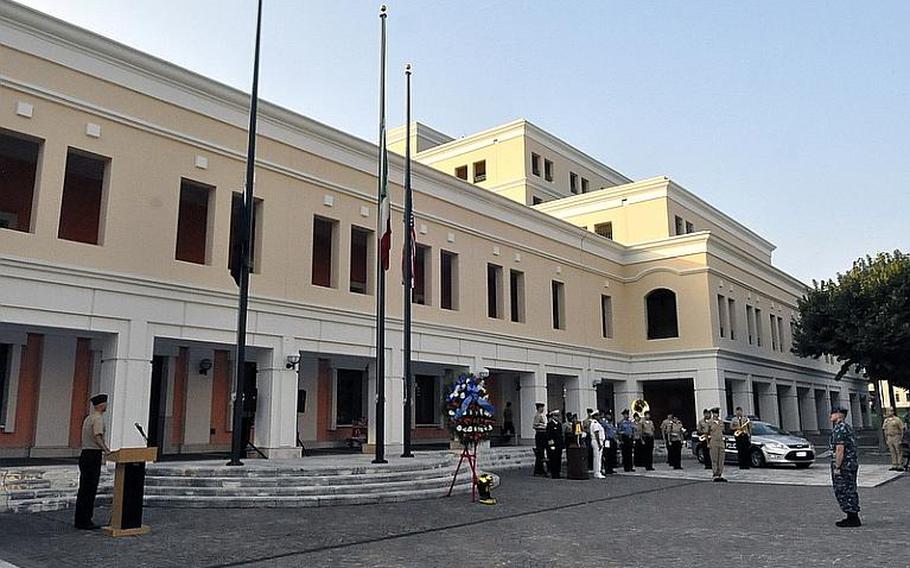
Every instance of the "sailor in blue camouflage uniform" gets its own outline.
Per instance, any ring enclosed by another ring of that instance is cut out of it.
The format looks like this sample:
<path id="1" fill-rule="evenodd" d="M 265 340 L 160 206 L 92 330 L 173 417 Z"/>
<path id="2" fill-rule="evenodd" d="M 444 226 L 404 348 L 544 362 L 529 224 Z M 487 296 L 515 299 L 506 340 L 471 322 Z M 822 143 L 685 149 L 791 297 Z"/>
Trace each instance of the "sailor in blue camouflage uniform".
<path id="1" fill-rule="evenodd" d="M 621 452 L 624 472 L 634 472 L 634 458 L 633 453 L 634 435 L 635 427 L 633 422 L 629 418 L 629 410 L 625 409 L 620 413 L 623 417 L 617 426 L 617 430 L 621 444 Z"/>
<path id="2" fill-rule="evenodd" d="M 835 496 L 840 507 L 847 516 L 842 520 L 835 523 L 839 527 L 857 527 L 862 525 L 858 514 L 860 510 L 857 488 L 858 457 L 857 452 L 857 440 L 853 429 L 845 420 L 847 413 L 846 408 L 833 408 L 830 417 L 833 426 L 830 441 L 830 449 L 832 457 L 832 479 Z"/>

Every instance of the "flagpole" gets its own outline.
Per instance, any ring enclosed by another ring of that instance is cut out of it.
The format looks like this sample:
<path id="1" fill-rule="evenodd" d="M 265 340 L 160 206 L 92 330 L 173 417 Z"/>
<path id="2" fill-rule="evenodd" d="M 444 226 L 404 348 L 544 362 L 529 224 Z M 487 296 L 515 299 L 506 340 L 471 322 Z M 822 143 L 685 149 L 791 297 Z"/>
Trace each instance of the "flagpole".
<path id="1" fill-rule="evenodd" d="M 253 77 L 251 95 L 246 172 L 246 183 L 241 228 L 241 243 L 239 275 L 239 298 L 235 368 L 236 374 L 233 406 L 231 456 L 227 466 L 243 466 L 241 458 L 245 449 L 243 443 L 243 402 L 245 386 L 245 362 L 247 315 L 248 307 L 251 244 L 250 239 L 252 233 L 253 213 L 256 132 L 258 106 L 258 87 L 260 42 L 262 11 L 262 0 L 258 0 L 258 4 L 254 56 Z"/>
<path id="2" fill-rule="evenodd" d="M 403 329 L 404 371 L 404 383 L 403 452 L 401 457 L 406 458 L 414 457 L 411 451 L 411 417 L 413 384 L 412 377 L 411 340 L 412 298 L 414 280 L 413 269 L 413 238 L 414 224 L 411 183 L 411 109 L 410 98 L 411 64 L 405 66 L 406 84 L 406 138 L 404 185 L 404 253 L 405 257 L 403 262 L 404 274 L 404 325 Z"/>
<path id="3" fill-rule="evenodd" d="M 386 26 L 387 8 L 383 4 L 380 9 L 381 30 L 380 77 L 379 140 L 378 218 L 379 253 L 377 257 L 377 294 L 376 331 L 377 335 L 376 350 L 376 396 L 375 427 L 375 456 L 373 462 L 377 464 L 386 463 L 384 442 L 385 393 L 385 271 L 388 265 L 388 255 L 384 239 L 387 238 L 388 223 L 387 210 L 388 212 L 387 163 L 385 132 L 385 76 L 386 54 Z"/>

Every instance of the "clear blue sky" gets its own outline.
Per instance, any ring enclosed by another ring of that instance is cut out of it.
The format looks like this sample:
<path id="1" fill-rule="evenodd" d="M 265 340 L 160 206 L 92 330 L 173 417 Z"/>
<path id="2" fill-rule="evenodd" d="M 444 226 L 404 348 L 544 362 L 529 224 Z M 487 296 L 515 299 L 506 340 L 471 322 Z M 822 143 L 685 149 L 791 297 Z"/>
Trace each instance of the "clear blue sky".
<path id="1" fill-rule="evenodd" d="M 838 2 L 776 0 L 759 2 L 489 2 L 401 0 L 389 2 L 389 124 L 403 124 L 403 64 L 414 63 L 414 118 L 457 137 L 523 116 L 634 179 L 665 174 L 778 245 L 774 264 L 807 282 L 848 268 L 856 257 L 881 250 L 910 249 L 910 143 L 910 1 Z M 260 96 L 374 142 L 377 129 L 378 2 L 265 0 Z M 26 0 L 26 4 L 246 91 L 250 85 L 255 0 Z"/>

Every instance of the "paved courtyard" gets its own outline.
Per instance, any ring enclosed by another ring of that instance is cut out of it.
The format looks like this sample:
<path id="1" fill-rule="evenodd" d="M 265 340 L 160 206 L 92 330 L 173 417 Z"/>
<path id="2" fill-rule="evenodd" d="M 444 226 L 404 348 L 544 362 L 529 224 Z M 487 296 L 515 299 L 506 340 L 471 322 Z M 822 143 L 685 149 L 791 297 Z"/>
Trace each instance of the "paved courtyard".
<path id="1" fill-rule="evenodd" d="M 910 474 L 860 491 L 865 525 L 859 529 L 836 529 L 832 523 L 840 517 L 828 486 L 741 482 L 717 484 L 659 471 L 654 474 L 621 474 L 602 481 L 576 481 L 535 478 L 522 471 L 503 474 L 496 506 L 473 505 L 467 496 L 409 503 L 288 510 L 200 510 L 148 509 L 146 517 L 154 532 L 141 538 L 112 539 L 98 532 L 87 533 L 71 530 L 71 511 L 22 515 L 0 514 L 0 559 L 22 568 L 45 566 L 168 567 L 413 566 L 739 566 L 776 567 L 786 565 L 810 566 L 887 565 L 900 555 L 910 527 Z M 795 472 L 784 470 L 741 472 L 753 476 L 788 475 Z M 688 460 L 686 474 L 697 474 L 696 464 Z M 97 519 L 106 520 L 109 511 L 100 510 Z M 827 471 L 823 463 L 812 470 Z"/>

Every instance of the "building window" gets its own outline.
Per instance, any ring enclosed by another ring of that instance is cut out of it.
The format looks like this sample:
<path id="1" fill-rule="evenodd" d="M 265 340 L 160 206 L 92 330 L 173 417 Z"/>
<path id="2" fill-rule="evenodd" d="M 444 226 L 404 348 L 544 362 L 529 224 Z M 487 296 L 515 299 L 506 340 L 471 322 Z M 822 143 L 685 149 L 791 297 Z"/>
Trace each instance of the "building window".
<path id="1" fill-rule="evenodd" d="M 540 156 L 535 153 L 531 153 L 531 164 L 532 174 L 539 177 L 541 173 L 540 170 Z"/>
<path id="2" fill-rule="evenodd" d="M 474 174 L 473 181 L 476 183 L 485 181 L 487 179 L 486 172 L 486 164 L 485 160 L 481 160 L 473 163 Z"/>
<path id="3" fill-rule="evenodd" d="M 685 222 L 686 234 L 689 234 L 695 232 L 695 228 L 693 223 L 692 223 L 688 221 Z"/>
<path id="4" fill-rule="evenodd" d="M 612 300 L 611 296 L 605 295 L 601 295 L 601 305 L 602 327 L 602 336 L 605 338 L 613 338 L 613 313 Z"/>
<path id="5" fill-rule="evenodd" d="M 364 381 L 364 371 L 360 370 L 337 369 L 336 374 L 336 426 L 352 426 L 355 422 L 359 422 L 365 417 L 364 406 L 364 390 L 366 381 Z"/>
<path id="6" fill-rule="evenodd" d="M 10 381 L 9 374 L 11 366 L 10 359 L 12 351 L 11 345 L 0 342 L 0 426 L 6 425 L 7 399 Z"/>
<path id="7" fill-rule="evenodd" d="M 503 318 L 502 293 L 502 267 L 492 264 L 487 264 L 487 289 L 488 317 L 495 318 Z"/>
<path id="8" fill-rule="evenodd" d="M 758 308 L 755 308 L 755 316 L 756 326 L 755 330 L 756 334 L 756 346 L 761 347 L 763 342 L 762 319 L 762 310 Z"/>
<path id="9" fill-rule="evenodd" d="M 735 300 L 729 297 L 728 302 L 729 332 L 731 341 L 736 339 L 736 311 Z"/>
<path id="10" fill-rule="evenodd" d="M 67 155 L 60 217 L 57 238 L 90 244 L 99 244 L 103 196 L 108 159 L 69 148 Z"/>
<path id="11" fill-rule="evenodd" d="M 589 180 L 585 178 L 581 178 L 581 193 L 583 194 L 588 192 L 589 190 Z"/>
<path id="12" fill-rule="evenodd" d="M 440 269 L 441 283 L 440 290 L 441 294 L 440 301 L 440 307 L 449 310 L 458 310 L 458 254 L 446 251 L 441 251 L 440 256 Z"/>
<path id="13" fill-rule="evenodd" d="M 455 176 L 460 179 L 464 180 L 468 180 L 468 169 L 467 165 L 463 165 L 455 168 Z"/>
<path id="14" fill-rule="evenodd" d="M 613 239 L 613 231 L 612 222 L 606 222 L 604 223 L 599 223 L 594 225 L 594 232 L 599 235 L 608 239 Z"/>
<path id="15" fill-rule="evenodd" d="M 673 338 L 678 337 L 678 329 L 676 296 L 673 291 L 666 289 L 657 289 L 646 295 L 647 327 L 647 336 L 648 340 L 656 339 Z"/>
<path id="16" fill-rule="evenodd" d="M 532 196 L 532 205 L 538 205 L 542 203 L 543 203 L 543 201 L 540 197 L 536 196 Z"/>
<path id="17" fill-rule="evenodd" d="M 524 279 L 524 273 L 516 270 L 510 270 L 510 316 L 512 322 L 525 322 L 525 302 Z"/>
<path id="18" fill-rule="evenodd" d="M 235 278 L 239 278 L 240 267 L 239 263 L 242 252 L 241 232 L 244 195 L 235 191 L 232 196 L 229 255 L 228 267 L 231 273 Z M 260 273 L 258 261 L 261 256 L 258 250 L 261 240 L 261 229 L 262 199 L 254 199 L 254 206 L 253 223 L 250 246 L 250 273 Z"/>
<path id="19" fill-rule="evenodd" d="M 755 327 L 755 319 L 754 310 L 752 306 L 746 304 L 747 330 L 747 334 L 748 344 L 751 345 L 754 343 Z"/>
<path id="20" fill-rule="evenodd" d="M 685 225 L 683 219 L 679 216 L 675 216 L 675 234 L 680 235 L 684 234 L 685 230 Z"/>
<path id="21" fill-rule="evenodd" d="M 783 324 L 783 319 L 778 316 L 777 319 L 778 341 L 780 350 L 782 352 L 786 351 L 785 344 L 785 340 Z"/>
<path id="22" fill-rule="evenodd" d="M 175 259 L 198 264 L 206 264 L 208 255 L 209 202 L 214 188 L 190 180 L 182 179 L 180 189 Z"/>
<path id="23" fill-rule="evenodd" d="M 726 308 L 726 298 L 722 295 L 718 295 L 717 298 L 718 315 L 719 333 L 720 337 L 722 338 L 726 337 L 726 323 L 727 319 Z"/>
<path id="24" fill-rule="evenodd" d="M 430 247 L 418 244 L 415 248 L 414 269 L 414 286 L 412 292 L 412 302 L 416 304 L 429 305 L 430 296 L 430 272 L 429 262 L 432 257 Z"/>
<path id="25" fill-rule="evenodd" d="M 370 268 L 372 263 L 370 261 L 373 238 L 373 231 L 352 225 L 351 230 L 350 271 L 350 284 L 349 288 L 351 292 L 362 294 L 366 294 L 370 293 Z"/>
<path id="26" fill-rule="evenodd" d="M 312 284 L 317 286 L 334 287 L 335 283 L 335 270 L 334 266 L 335 248 L 335 234 L 336 222 L 325 218 L 314 217 L 312 252 Z"/>
<path id="27" fill-rule="evenodd" d="M 775 317 L 772 313 L 769 317 L 771 330 L 772 351 L 778 351 L 778 331 L 775 319 Z"/>
<path id="28" fill-rule="evenodd" d="M 12 136 L 0 132 L 0 227 L 25 232 L 30 232 L 40 146 L 39 142 Z"/>
<path id="29" fill-rule="evenodd" d="M 554 166 L 552 161 L 544 159 L 544 172 L 546 181 L 552 182 L 554 178 Z"/>
<path id="30" fill-rule="evenodd" d="M 552 311 L 552 320 L 553 328 L 562 330 L 566 328 L 565 313 L 565 288 L 564 283 L 556 281 L 551 281 Z"/>
<path id="31" fill-rule="evenodd" d="M 572 194 L 578 194 L 578 176 L 575 172 L 570 172 L 569 176 L 569 180 L 570 190 Z"/>
<path id="32" fill-rule="evenodd" d="M 415 394 L 414 392 L 415 408 L 415 425 L 422 426 L 433 426 L 438 425 L 440 416 L 439 401 L 441 397 L 439 393 L 439 382 L 435 376 L 427 375 L 415 375 L 414 380 Z"/>

